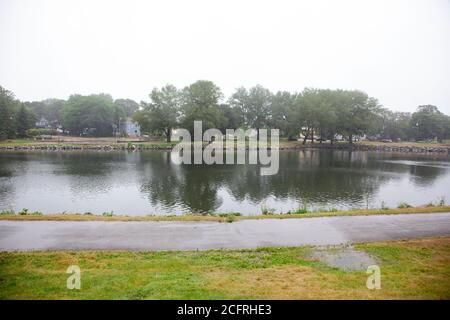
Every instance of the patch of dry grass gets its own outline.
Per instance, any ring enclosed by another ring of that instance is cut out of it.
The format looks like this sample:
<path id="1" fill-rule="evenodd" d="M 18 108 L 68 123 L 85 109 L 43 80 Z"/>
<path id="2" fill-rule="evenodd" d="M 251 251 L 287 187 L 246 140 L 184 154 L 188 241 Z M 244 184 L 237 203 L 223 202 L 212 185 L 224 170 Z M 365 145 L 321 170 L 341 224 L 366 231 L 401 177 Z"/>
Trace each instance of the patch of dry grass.
<path id="1" fill-rule="evenodd" d="M 381 260 L 382 290 L 368 290 L 365 285 L 368 275 L 364 272 L 344 272 L 339 270 L 327 268 L 320 264 L 307 266 L 285 265 L 261 269 L 231 272 L 222 270 L 212 272 L 208 275 L 211 280 L 212 288 L 226 288 L 232 296 L 240 298 L 252 297 L 256 291 L 259 299 L 450 299 L 450 237 L 373 243 L 357 245 L 359 250 L 364 250 Z"/>

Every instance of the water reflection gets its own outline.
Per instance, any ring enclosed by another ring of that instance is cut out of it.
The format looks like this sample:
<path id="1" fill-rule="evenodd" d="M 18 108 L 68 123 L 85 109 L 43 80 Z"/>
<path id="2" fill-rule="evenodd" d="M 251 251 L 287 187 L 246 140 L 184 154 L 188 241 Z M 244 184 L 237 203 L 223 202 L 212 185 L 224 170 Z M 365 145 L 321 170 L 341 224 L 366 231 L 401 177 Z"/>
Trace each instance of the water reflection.
<path id="1" fill-rule="evenodd" d="M 247 214 L 260 213 L 262 203 L 284 212 L 305 204 L 311 208 L 335 207 L 340 208 L 376 206 L 382 201 L 393 207 L 403 201 L 419 205 L 443 196 L 449 199 L 450 165 L 448 157 L 431 158 L 410 154 L 382 154 L 362 152 L 303 150 L 280 152 L 280 169 L 277 175 L 261 177 L 258 165 L 177 165 L 172 162 L 170 152 L 153 151 L 149 152 L 35 152 L 31 153 L 11 152 L 0 153 L 0 209 L 12 208 L 18 210 L 24 207 L 45 212 L 90 212 L 99 213 L 112 210 L 119 214 L 177 214 L 188 212 L 238 211 Z"/>

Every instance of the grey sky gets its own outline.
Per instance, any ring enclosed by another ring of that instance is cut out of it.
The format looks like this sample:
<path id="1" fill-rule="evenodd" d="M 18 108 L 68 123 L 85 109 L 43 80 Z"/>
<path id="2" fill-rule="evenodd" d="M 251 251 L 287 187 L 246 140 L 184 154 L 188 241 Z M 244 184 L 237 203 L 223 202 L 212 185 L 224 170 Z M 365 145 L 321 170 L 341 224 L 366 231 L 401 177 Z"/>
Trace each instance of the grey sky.
<path id="1" fill-rule="evenodd" d="M 259 83 L 274 91 L 279 90 L 299 91 L 305 87 L 360 89 L 379 99 L 382 104 L 394 110 L 413 111 L 419 104 L 434 104 L 450 115 L 450 0 L 394 0 L 264 1 L 222 0 L 158 1 L 0 0 L 0 85 L 14 92 L 20 100 L 39 100 L 51 97 L 66 99 L 72 93 L 86 94 L 104 92 L 112 94 L 114 98 L 131 98 L 137 100 L 148 100 L 148 94 L 154 86 L 161 86 L 169 82 L 181 87 L 200 79 L 209 79 L 219 85 L 227 97 L 236 87 L 243 85 L 248 87 Z"/>

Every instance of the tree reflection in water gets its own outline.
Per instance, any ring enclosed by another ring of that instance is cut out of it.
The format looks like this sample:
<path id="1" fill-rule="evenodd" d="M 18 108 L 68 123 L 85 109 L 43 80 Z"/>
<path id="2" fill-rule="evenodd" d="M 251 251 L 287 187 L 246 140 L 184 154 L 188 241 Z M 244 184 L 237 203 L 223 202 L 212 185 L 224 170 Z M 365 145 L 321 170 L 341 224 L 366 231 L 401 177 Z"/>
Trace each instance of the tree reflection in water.
<path id="1" fill-rule="evenodd" d="M 450 191 L 443 186 L 450 184 L 450 162 L 447 156 L 434 157 L 411 154 L 398 154 L 320 150 L 280 151 L 280 168 L 278 174 L 271 176 L 261 176 L 259 165 L 176 165 L 171 160 L 171 152 L 162 151 L 130 152 L 7 152 L 0 154 L 0 210 L 12 207 L 22 208 L 27 207 L 45 212 L 92 210 L 95 214 L 113 210 L 126 214 L 131 207 L 136 213 L 168 214 L 238 211 L 244 214 L 260 213 L 262 203 L 269 202 L 275 209 L 287 211 L 306 203 L 311 208 L 331 208 L 366 207 L 367 203 L 385 201 L 391 206 L 403 201 L 418 205 L 426 203 L 434 199 L 425 199 L 425 191 L 450 198 Z M 407 198 L 397 199 L 398 193 Z"/>

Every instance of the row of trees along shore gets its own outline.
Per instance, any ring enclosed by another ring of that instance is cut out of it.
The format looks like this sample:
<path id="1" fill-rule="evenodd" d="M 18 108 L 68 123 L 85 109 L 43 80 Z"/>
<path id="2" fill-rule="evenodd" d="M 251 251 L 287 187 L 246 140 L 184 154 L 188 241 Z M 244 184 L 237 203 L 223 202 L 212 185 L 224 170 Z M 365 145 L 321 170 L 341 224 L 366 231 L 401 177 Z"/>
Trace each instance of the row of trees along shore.
<path id="1" fill-rule="evenodd" d="M 302 133 L 303 142 L 317 138 L 321 141 L 330 140 L 332 144 L 336 136 L 343 136 L 352 144 L 354 137 L 364 135 L 377 139 L 390 139 L 394 141 L 413 141 L 436 140 L 440 142 L 450 137 L 450 117 L 440 112 L 436 106 L 430 105 L 419 106 L 414 113 L 394 112 L 380 105 L 376 99 L 359 90 L 339 90 L 307 88 L 300 92 L 293 93 L 285 91 L 272 92 L 260 85 L 248 89 L 243 87 L 237 88 L 229 98 L 225 99 L 219 87 L 210 81 L 200 80 L 182 89 L 169 84 L 161 88 L 154 88 L 149 96 L 150 101 L 138 103 L 130 99 L 121 99 L 113 100 L 109 94 L 71 95 L 68 100 L 50 99 L 32 102 L 19 102 L 12 92 L 0 87 L 0 139 L 22 137 L 27 137 L 27 130 L 34 127 L 36 120 L 44 118 L 52 128 L 60 127 L 72 135 L 86 134 L 86 129 L 94 129 L 89 133 L 96 136 L 111 136 L 121 120 L 127 117 L 131 117 L 140 124 L 142 133 L 163 135 L 169 142 L 173 129 L 181 127 L 193 131 L 194 120 L 202 120 L 204 129 L 217 128 L 225 132 L 225 129 L 250 128 L 258 130 L 264 128 L 276 128 L 280 130 L 280 136 L 296 140 Z"/>

